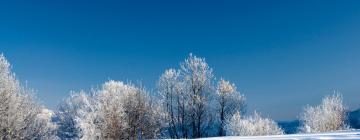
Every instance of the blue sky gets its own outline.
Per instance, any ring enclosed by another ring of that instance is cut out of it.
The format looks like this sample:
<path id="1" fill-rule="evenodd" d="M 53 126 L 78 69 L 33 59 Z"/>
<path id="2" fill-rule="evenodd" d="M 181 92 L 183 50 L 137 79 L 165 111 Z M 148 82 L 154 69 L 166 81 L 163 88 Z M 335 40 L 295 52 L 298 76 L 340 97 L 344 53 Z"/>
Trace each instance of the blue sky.
<path id="1" fill-rule="evenodd" d="M 205 58 L 214 71 L 217 78 L 223 77 L 235 83 L 240 91 L 246 95 L 249 110 L 256 109 L 264 115 L 279 120 L 288 120 L 295 119 L 304 106 L 308 104 L 318 104 L 323 96 L 336 90 L 341 92 L 348 107 L 352 109 L 360 107 L 360 1 L 281 1 L 277 0 L 273 1 L 211 1 L 207 0 L 201 1 L 180 0 L 148 1 L 131 0 L 111 1 L 81 1 L 69 0 L 39 1 L 35 0 L 29 1 L 6 0 L 0 2 L 0 52 L 4 53 L 13 66 L 13 70 L 21 81 L 27 81 L 28 86 L 36 89 L 39 101 L 53 109 L 61 99 L 66 98 L 71 90 L 90 89 L 110 79 L 135 82 L 140 81 L 149 89 L 153 89 L 160 74 L 167 68 L 178 68 L 178 64 L 186 58 L 190 52 Z"/>

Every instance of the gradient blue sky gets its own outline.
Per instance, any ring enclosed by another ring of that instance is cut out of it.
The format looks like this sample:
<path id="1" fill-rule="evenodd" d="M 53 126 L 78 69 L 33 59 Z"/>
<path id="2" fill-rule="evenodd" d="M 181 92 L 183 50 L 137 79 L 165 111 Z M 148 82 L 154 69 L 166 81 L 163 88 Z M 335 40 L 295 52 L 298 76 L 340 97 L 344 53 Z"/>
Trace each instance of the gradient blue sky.
<path id="1" fill-rule="evenodd" d="M 109 79 L 128 81 L 142 81 L 147 88 L 153 89 L 160 74 L 167 68 L 178 68 L 178 64 L 186 58 L 190 52 L 205 58 L 214 71 L 217 78 L 223 77 L 235 83 L 240 91 L 246 95 L 249 110 L 256 109 L 266 116 L 279 120 L 288 120 L 295 119 L 304 106 L 308 104 L 318 104 L 323 96 L 337 90 L 343 93 L 345 102 L 350 109 L 359 108 L 360 101 L 360 1 L 312 1 L 277 1 L 253 1 L 231 1 L 157 0 L 131 0 L 103 1 L 47 0 L 42 1 L 32 0 L 5 0 L 0 2 L 0 52 L 4 53 L 13 66 L 13 70 L 21 81 L 27 81 L 28 86 L 38 91 L 38 98 L 44 104 L 52 108 L 62 99 L 68 96 L 70 90 L 89 89 L 102 83 Z"/>

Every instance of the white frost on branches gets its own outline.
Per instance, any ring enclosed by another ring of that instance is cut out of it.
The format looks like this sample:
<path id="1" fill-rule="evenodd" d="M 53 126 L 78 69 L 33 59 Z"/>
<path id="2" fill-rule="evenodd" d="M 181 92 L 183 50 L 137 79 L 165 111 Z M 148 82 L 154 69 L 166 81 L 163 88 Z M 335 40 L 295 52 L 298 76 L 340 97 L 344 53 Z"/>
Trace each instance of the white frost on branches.
<path id="1" fill-rule="evenodd" d="M 282 129 L 278 127 L 278 125 L 272 120 L 268 118 L 263 118 L 256 112 L 251 116 L 246 117 L 242 117 L 240 113 L 238 111 L 230 120 L 227 124 L 227 132 L 229 135 L 238 136 L 252 136 L 273 135 L 281 135 L 284 133 Z"/>
<path id="2" fill-rule="evenodd" d="M 209 67 L 204 58 L 200 58 L 190 54 L 188 58 L 184 62 L 180 64 L 180 70 L 171 69 L 167 70 L 161 76 L 158 83 L 158 91 L 160 95 L 163 108 L 165 108 L 166 119 L 165 120 L 167 125 L 170 138 L 197 138 L 209 135 L 207 133 L 209 127 L 212 127 L 214 119 L 213 111 L 211 111 L 210 101 L 214 97 L 213 86 L 212 87 L 213 78 L 212 69 Z"/>
<path id="3" fill-rule="evenodd" d="M 72 95 L 71 98 L 66 100 L 64 105 L 61 106 L 62 110 L 63 118 L 68 118 L 67 120 L 69 129 L 64 130 L 76 130 L 77 134 L 71 134 L 74 138 L 72 139 L 84 139 L 88 140 L 99 139 L 135 139 L 139 138 L 144 139 L 155 138 L 159 136 L 160 132 L 162 116 L 162 109 L 155 103 L 153 101 L 144 89 L 136 87 L 130 84 L 124 84 L 123 82 L 115 81 L 108 81 L 102 85 L 102 87 L 98 90 L 94 90 L 89 94 L 82 92 Z"/>
<path id="4" fill-rule="evenodd" d="M 324 97 L 322 103 L 318 106 L 313 107 L 311 106 L 306 107 L 303 112 L 300 119 L 302 120 L 303 124 L 301 130 L 308 133 L 325 132 L 339 130 L 347 129 L 347 127 L 345 123 L 346 115 L 346 109 L 342 101 L 342 96 L 339 94 L 332 94 L 334 95 Z"/>
<path id="5" fill-rule="evenodd" d="M 185 91 L 188 95 L 190 99 L 188 103 L 189 107 L 189 112 L 188 112 L 190 119 L 190 123 L 191 133 L 193 138 L 197 138 L 205 136 L 207 128 L 212 127 L 210 126 L 213 122 L 213 116 L 210 108 L 210 102 L 213 95 L 212 90 L 213 74 L 212 70 L 206 62 L 204 58 L 200 58 L 190 54 L 190 56 L 180 65 L 181 67 L 180 73 L 183 77 L 185 85 Z"/>
<path id="6" fill-rule="evenodd" d="M 245 97 L 237 91 L 235 84 L 230 83 L 230 82 L 223 79 L 222 79 L 218 82 L 217 86 L 217 90 L 216 91 L 217 95 L 218 111 L 218 120 L 220 124 L 219 129 L 219 136 L 224 136 L 226 135 L 225 126 L 227 120 L 231 119 L 232 116 L 237 112 L 241 112 L 241 114 L 245 114 Z"/>
<path id="7" fill-rule="evenodd" d="M 162 106 L 164 110 L 165 118 L 164 122 L 168 128 L 167 132 L 170 138 L 187 138 L 189 137 L 188 133 L 189 117 L 187 112 L 189 111 L 189 105 L 188 101 L 189 99 L 188 92 L 185 91 L 185 85 L 180 75 L 180 71 L 173 69 L 169 69 L 164 72 L 160 77 L 157 87 L 160 95 L 160 101 Z"/>
<path id="8" fill-rule="evenodd" d="M 73 139 L 77 140 L 120 139 L 145 139 L 168 138 L 194 138 L 231 135 L 240 136 L 279 135 L 284 133 L 277 123 L 268 118 L 263 118 L 256 112 L 249 116 L 245 116 L 245 97 L 237 91 L 236 85 L 222 78 L 216 83 L 212 70 L 204 59 L 191 55 L 180 64 L 180 69 L 168 69 L 161 75 L 157 84 L 157 91 L 160 98 L 155 98 L 144 88 L 133 84 L 110 80 L 99 87 L 88 92 L 83 91 L 71 93 L 70 97 L 62 102 L 55 113 L 37 104 L 32 95 L 33 91 L 22 86 L 11 71 L 11 66 L 2 54 L 0 56 L 0 139 Z M 306 107 L 301 115 L 302 124 L 301 129 L 305 132 L 314 133 L 348 129 L 345 123 L 346 111 L 340 94 L 335 94 L 325 97 L 320 105 L 313 107 Z"/>
<path id="9" fill-rule="evenodd" d="M 237 90 L 235 85 L 227 81 L 222 79 L 219 81 L 217 86 L 214 85 L 214 76 L 212 70 L 206 62 L 204 58 L 200 58 L 190 54 L 188 58 L 184 62 L 180 63 L 180 70 L 172 69 L 167 70 L 160 76 L 157 87 L 160 97 L 161 104 L 165 110 L 166 115 L 165 120 L 167 127 L 167 132 L 170 138 L 196 138 L 208 136 L 221 136 L 226 135 L 224 128 L 226 120 L 230 118 L 237 111 L 244 112 L 245 104 L 245 98 Z"/>
<path id="10" fill-rule="evenodd" d="M 32 95 L 33 91 L 26 88 L 22 87 L 11 71 L 10 65 L 3 55 L 1 53 L 0 58 L 0 139 L 55 139 L 53 132 L 53 128 L 56 126 L 50 125 L 49 126 L 51 119 L 45 118 L 42 115 L 43 108 L 36 103 Z"/>

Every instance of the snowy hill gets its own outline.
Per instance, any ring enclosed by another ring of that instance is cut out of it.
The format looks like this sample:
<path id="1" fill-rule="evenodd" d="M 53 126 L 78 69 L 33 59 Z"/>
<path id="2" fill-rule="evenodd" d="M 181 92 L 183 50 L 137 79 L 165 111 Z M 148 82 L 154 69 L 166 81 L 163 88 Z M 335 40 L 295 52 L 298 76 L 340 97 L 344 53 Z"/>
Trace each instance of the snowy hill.
<path id="1" fill-rule="evenodd" d="M 350 123 L 351 128 L 360 129 L 360 109 L 359 109 L 349 112 L 348 119 L 349 125 Z"/>
<path id="2" fill-rule="evenodd" d="M 233 136 L 223 137 L 205 138 L 201 139 L 204 140 L 229 140 L 242 139 L 246 140 L 249 139 L 254 140 L 252 139 L 272 140 L 276 139 L 276 140 L 280 139 L 281 140 L 286 140 L 290 139 L 293 140 L 297 140 L 320 139 L 339 139 L 343 140 L 347 139 L 360 140 L 360 130 L 350 130 L 348 131 L 342 131 L 325 133 L 303 134 L 299 134 L 283 135 L 263 136 Z"/>
<path id="3" fill-rule="evenodd" d="M 277 122 L 280 128 L 281 127 L 283 129 L 285 134 L 293 134 L 298 133 L 298 129 L 300 125 L 300 120 L 295 120 L 291 121 L 277 121 Z"/>

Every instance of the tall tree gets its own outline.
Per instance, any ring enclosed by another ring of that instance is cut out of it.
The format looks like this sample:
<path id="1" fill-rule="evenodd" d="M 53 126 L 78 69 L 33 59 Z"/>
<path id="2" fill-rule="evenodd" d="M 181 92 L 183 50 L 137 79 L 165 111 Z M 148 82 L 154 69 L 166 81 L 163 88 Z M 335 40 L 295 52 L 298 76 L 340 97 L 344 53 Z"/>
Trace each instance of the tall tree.
<path id="1" fill-rule="evenodd" d="M 41 114 L 44 108 L 38 105 L 35 101 L 32 95 L 33 91 L 26 88 L 22 86 L 15 77 L 15 76 L 11 71 L 10 64 L 1 53 L 0 58 L 0 139 L 47 139 L 51 138 L 54 139 L 52 131 L 52 125 L 46 125 L 51 122 L 44 122 L 51 120 L 46 118 Z"/>
<path id="2" fill-rule="evenodd" d="M 192 133 L 192 138 L 198 138 L 203 136 L 205 132 L 205 129 L 209 127 L 209 122 L 213 119 L 209 114 L 208 116 L 209 111 L 208 107 L 212 94 L 211 90 L 213 90 L 211 85 L 213 81 L 213 76 L 212 69 L 209 67 L 204 58 L 200 58 L 190 54 L 188 58 L 181 64 L 181 73 L 184 77 L 185 86 L 188 93 L 190 99 L 189 103 L 189 107 L 190 113 L 189 111 L 191 122 L 190 122 Z"/>
<path id="3" fill-rule="evenodd" d="M 160 77 L 158 83 L 158 92 L 160 93 L 161 101 L 166 113 L 166 118 L 165 120 L 168 128 L 167 131 L 170 138 L 200 138 L 198 137 L 225 135 L 224 125 L 227 119 L 228 119 L 237 111 L 244 113 L 245 109 L 245 98 L 236 90 L 236 86 L 225 80 L 221 79 L 218 83 L 217 87 L 214 86 L 214 77 L 212 73 L 212 69 L 209 67 L 204 58 L 200 58 L 190 54 L 188 58 L 184 62 L 180 63 L 180 70 L 170 69 L 166 70 Z"/>
<path id="4" fill-rule="evenodd" d="M 160 77 L 157 87 L 160 94 L 160 98 L 162 105 L 165 110 L 165 119 L 167 127 L 169 128 L 168 131 L 170 138 L 189 138 L 188 132 L 188 128 L 189 120 L 187 115 L 188 107 L 188 102 L 187 104 L 188 97 L 185 91 L 185 85 L 180 76 L 180 71 L 173 69 L 167 69 Z"/>

